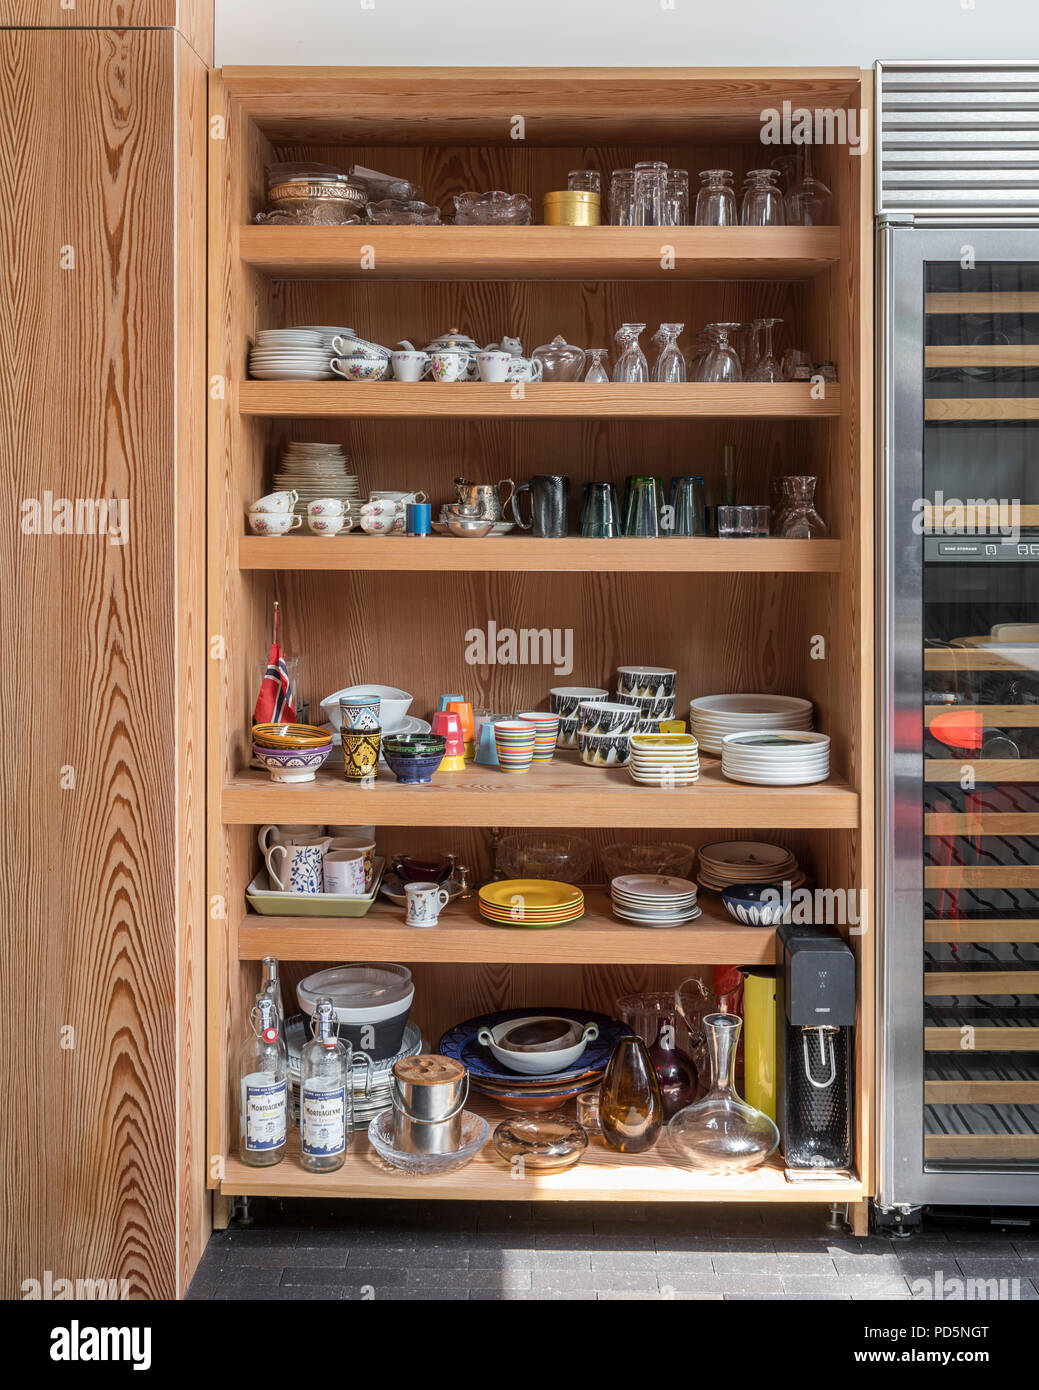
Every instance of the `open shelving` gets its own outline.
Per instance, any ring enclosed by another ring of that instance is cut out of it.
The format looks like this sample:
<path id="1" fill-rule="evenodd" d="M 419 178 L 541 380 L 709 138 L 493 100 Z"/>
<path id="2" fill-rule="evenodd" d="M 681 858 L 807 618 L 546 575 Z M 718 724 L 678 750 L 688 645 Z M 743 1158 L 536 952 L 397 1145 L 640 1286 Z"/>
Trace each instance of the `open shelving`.
<path id="1" fill-rule="evenodd" d="M 231 1194 L 629 1200 L 844 1201 L 859 1205 L 872 1190 L 873 932 L 854 932 L 860 999 L 856 1046 L 856 1172 L 850 1180 L 787 1183 L 779 1161 L 741 1179 L 705 1179 L 675 1165 L 665 1140 L 650 1155 L 621 1156 L 595 1145 L 572 1172 L 518 1185 L 490 1149 L 460 1172 L 420 1185 L 371 1159 L 362 1140 L 337 1175 L 305 1175 L 293 1154 L 272 1170 L 252 1170 L 237 1161 L 233 1058 L 265 953 L 282 959 L 287 989 L 324 962 L 387 958 L 409 964 L 416 980 L 415 1014 L 431 1047 L 450 1022 L 488 1009 L 555 1002 L 612 1011 L 616 997 L 722 964 L 766 964 L 775 934 L 741 927 L 705 892 L 703 918 L 681 930 L 645 931 L 615 920 L 603 890 L 589 889 L 585 917 L 553 932 L 498 928 L 481 919 L 473 902 L 451 904 L 434 930 L 412 931 L 385 901 L 361 919 L 267 917 L 245 912 L 244 891 L 260 864 L 255 831 L 264 823 L 375 824 L 381 852 L 454 849 L 480 882 L 491 873 L 494 833 L 525 827 L 568 828 L 603 846 L 631 835 L 701 844 L 734 836 L 782 839 L 821 885 L 861 889 L 872 881 L 872 564 L 870 159 L 836 146 L 813 150 L 814 168 L 834 190 L 840 225 L 820 228 L 297 228 L 254 226 L 269 160 L 305 158 L 389 169 L 418 181 L 441 207 L 466 186 L 523 189 L 539 204 L 577 166 L 610 170 L 652 155 L 687 170 L 758 167 L 775 153 L 760 146 L 761 111 L 775 105 L 869 108 L 871 77 L 856 70 L 440 70 L 226 69 L 212 80 L 210 114 L 223 116 L 224 140 L 211 142 L 210 383 L 209 558 L 209 632 L 223 639 L 210 686 L 208 783 L 210 888 L 208 1126 L 218 1204 Z M 326 693 L 367 678 L 414 692 L 413 713 L 426 714 L 442 691 L 462 689 L 478 704 L 504 710 L 539 706 L 555 684 L 609 685 L 616 665 L 644 659 L 679 669 L 679 717 L 691 695 L 755 690 L 808 695 L 832 741 L 832 777 L 817 786 L 778 788 L 731 783 L 705 755 L 699 783 L 680 792 L 636 786 L 622 770 L 584 767 L 573 753 L 518 779 L 480 765 L 420 788 L 400 786 L 383 773 L 368 790 L 351 787 L 329 766 L 309 785 L 280 787 L 249 767 L 249 718 L 276 597 L 312 710 Z M 346 441 L 365 487 L 422 488 L 439 504 L 458 475 L 486 481 L 567 472 L 575 502 L 581 482 L 638 473 L 705 475 L 709 502 L 720 499 L 722 445 L 735 443 L 739 500 L 765 500 L 775 472 L 814 472 L 830 536 L 817 541 L 619 540 L 349 536 L 262 538 L 243 533 L 246 504 L 269 488 L 271 464 L 288 439 Z M 608 343 L 621 321 L 739 322 L 765 314 L 785 321 L 782 340 L 837 363 L 838 383 L 644 385 L 267 382 L 247 379 L 248 346 L 259 328 L 341 322 L 380 342 L 424 342 L 455 326 L 483 343 L 519 335 L 527 352 L 560 332 L 580 344 Z M 466 635 L 491 623 L 571 634 L 567 668 L 467 664 Z M 510 135 L 514 112 L 524 112 L 525 138 Z"/>

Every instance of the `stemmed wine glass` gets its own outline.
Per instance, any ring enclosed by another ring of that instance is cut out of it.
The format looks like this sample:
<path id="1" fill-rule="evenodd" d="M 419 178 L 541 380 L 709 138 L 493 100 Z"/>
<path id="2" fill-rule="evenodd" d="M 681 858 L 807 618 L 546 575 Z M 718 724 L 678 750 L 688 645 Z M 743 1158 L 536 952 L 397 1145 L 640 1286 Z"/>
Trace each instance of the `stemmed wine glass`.
<path id="1" fill-rule="evenodd" d="M 609 375 L 603 364 L 603 359 L 607 352 L 606 348 L 588 348 L 588 354 L 591 359 L 590 364 L 584 379 L 585 383 L 608 383 L 610 379 Z"/>
<path id="2" fill-rule="evenodd" d="M 697 381 L 714 383 L 739 382 L 743 380 L 742 368 L 738 354 L 730 341 L 730 335 L 738 331 L 740 325 L 736 323 L 718 323 L 707 325 L 708 347 L 700 361 L 697 373 Z"/>
<path id="3" fill-rule="evenodd" d="M 684 328 L 684 323 L 662 323 L 653 339 L 660 344 L 660 352 L 652 368 L 652 380 L 656 382 L 683 382 L 687 379 L 685 360 L 677 345 L 677 340 Z"/>
<path id="4" fill-rule="evenodd" d="M 615 340 L 621 350 L 613 369 L 613 382 L 641 383 L 649 380 L 649 370 L 647 360 L 639 342 L 639 336 L 646 326 L 646 324 L 624 324 L 615 335 Z"/>
<path id="5" fill-rule="evenodd" d="M 774 326 L 784 322 L 779 318 L 767 318 L 756 321 L 764 331 L 764 349 L 754 368 L 745 379 L 754 382 L 775 382 L 781 379 L 780 365 L 773 351 L 772 331 Z"/>

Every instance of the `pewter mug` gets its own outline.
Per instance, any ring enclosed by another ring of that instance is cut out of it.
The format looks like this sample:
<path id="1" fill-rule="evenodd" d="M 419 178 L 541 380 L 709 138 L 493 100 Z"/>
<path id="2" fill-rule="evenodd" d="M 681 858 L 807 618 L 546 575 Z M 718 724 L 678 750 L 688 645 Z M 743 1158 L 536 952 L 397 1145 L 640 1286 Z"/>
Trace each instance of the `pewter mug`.
<path id="1" fill-rule="evenodd" d="M 459 503 L 477 507 L 476 517 L 481 520 L 488 520 L 496 523 L 502 521 L 504 510 L 515 492 L 515 485 L 512 479 L 506 478 L 495 484 L 474 483 L 464 478 L 455 478 L 455 485 Z M 500 490 L 508 487 L 508 491 L 503 497 Z"/>

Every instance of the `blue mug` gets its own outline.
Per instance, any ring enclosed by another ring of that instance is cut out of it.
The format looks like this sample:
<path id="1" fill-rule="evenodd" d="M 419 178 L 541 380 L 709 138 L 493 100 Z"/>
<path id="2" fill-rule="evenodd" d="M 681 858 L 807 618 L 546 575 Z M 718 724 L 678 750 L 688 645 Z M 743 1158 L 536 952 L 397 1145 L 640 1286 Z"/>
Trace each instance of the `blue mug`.
<path id="1" fill-rule="evenodd" d="M 431 534 L 431 507 L 429 503 L 407 503 L 406 508 L 406 534 L 414 536 L 425 536 Z"/>
<path id="2" fill-rule="evenodd" d="M 464 702 L 464 696 L 460 694 L 449 694 L 440 695 L 437 706 L 437 711 L 440 712 L 446 711 L 448 707 L 451 703 L 460 703 Z"/>

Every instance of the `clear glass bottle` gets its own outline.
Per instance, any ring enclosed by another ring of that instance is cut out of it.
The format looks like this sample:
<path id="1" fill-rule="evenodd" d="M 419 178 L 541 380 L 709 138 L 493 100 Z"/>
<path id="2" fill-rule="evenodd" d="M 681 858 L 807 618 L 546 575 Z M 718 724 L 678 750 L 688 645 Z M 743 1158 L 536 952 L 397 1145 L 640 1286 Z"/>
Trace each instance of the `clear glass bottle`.
<path id="1" fill-rule="evenodd" d="M 311 1022 L 312 1038 L 303 1046 L 300 1067 L 300 1107 L 301 1167 L 310 1172 L 332 1172 L 343 1166 L 352 1129 L 352 1096 L 351 1059 L 347 1047 L 338 1040 L 338 1025 L 331 997 L 318 1000 Z"/>
<path id="2" fill-rule="evenodd" d="M 785 508 L 779 520 L 778 535 L 785 538 L 807 539 L 825 537 L 828 533 L 828 528 L 814 506 L 814 498 L 817 480 L 813 475 L 796 475 L 782 478 Z"/>
<path id="3" fill-rule="evenodd" d="M 679 1111 L 668 1124 L 669 1138 L 683 1161 L 691 1167 L 712 1172 L 735 1173 L 758 1166 L 778 1147 L 779 1130 L 769 1117 L 743 1101 L 735 1089 L 734 1078 L 738 1041 L 742 1020 L 735 1014 L 711 1013 L 704 1018 L 711 1069 L 711 1086 L 703 1099 Z"/>
<path id="4" fill-rule="evenodd" d="M 662 323 L 654 337 L 660 344 L 660 351 L 652 369 L 652 380 L 656 382 L 684 382 L 686 378 L 686 365 L 685 360 L 677 345 L 678 338 L 684 328 L 683 323 Z"/>
<path id="5" fill-rule="evenodd" d="M 282 1160 L 286 1151 L 288 1069 L 287 1052 L 280 1019 L 270 994 L 259 993 L 250 1014 L 248 1031 L 241 1050 L 239 1066 L 239 1157 L 244 1164 L 259 1167 L 272 1166 Z"/>
<path id="6" fill-rule="evenodd" d="M 279 1021 L 280 1028 L 284 1031 L 286 1012 L 284 1008 L 280 976 L 280 967 L 278 959 L 273 956 L 267 956 L 262 960 L 263 977 L 261 985 L 261 993 L 269 995 L 273 1001 Z M 298 1109 L 290 1075 L 287 1084 L 287 1124 L 290 1129 L 298 1124 Z"/>

